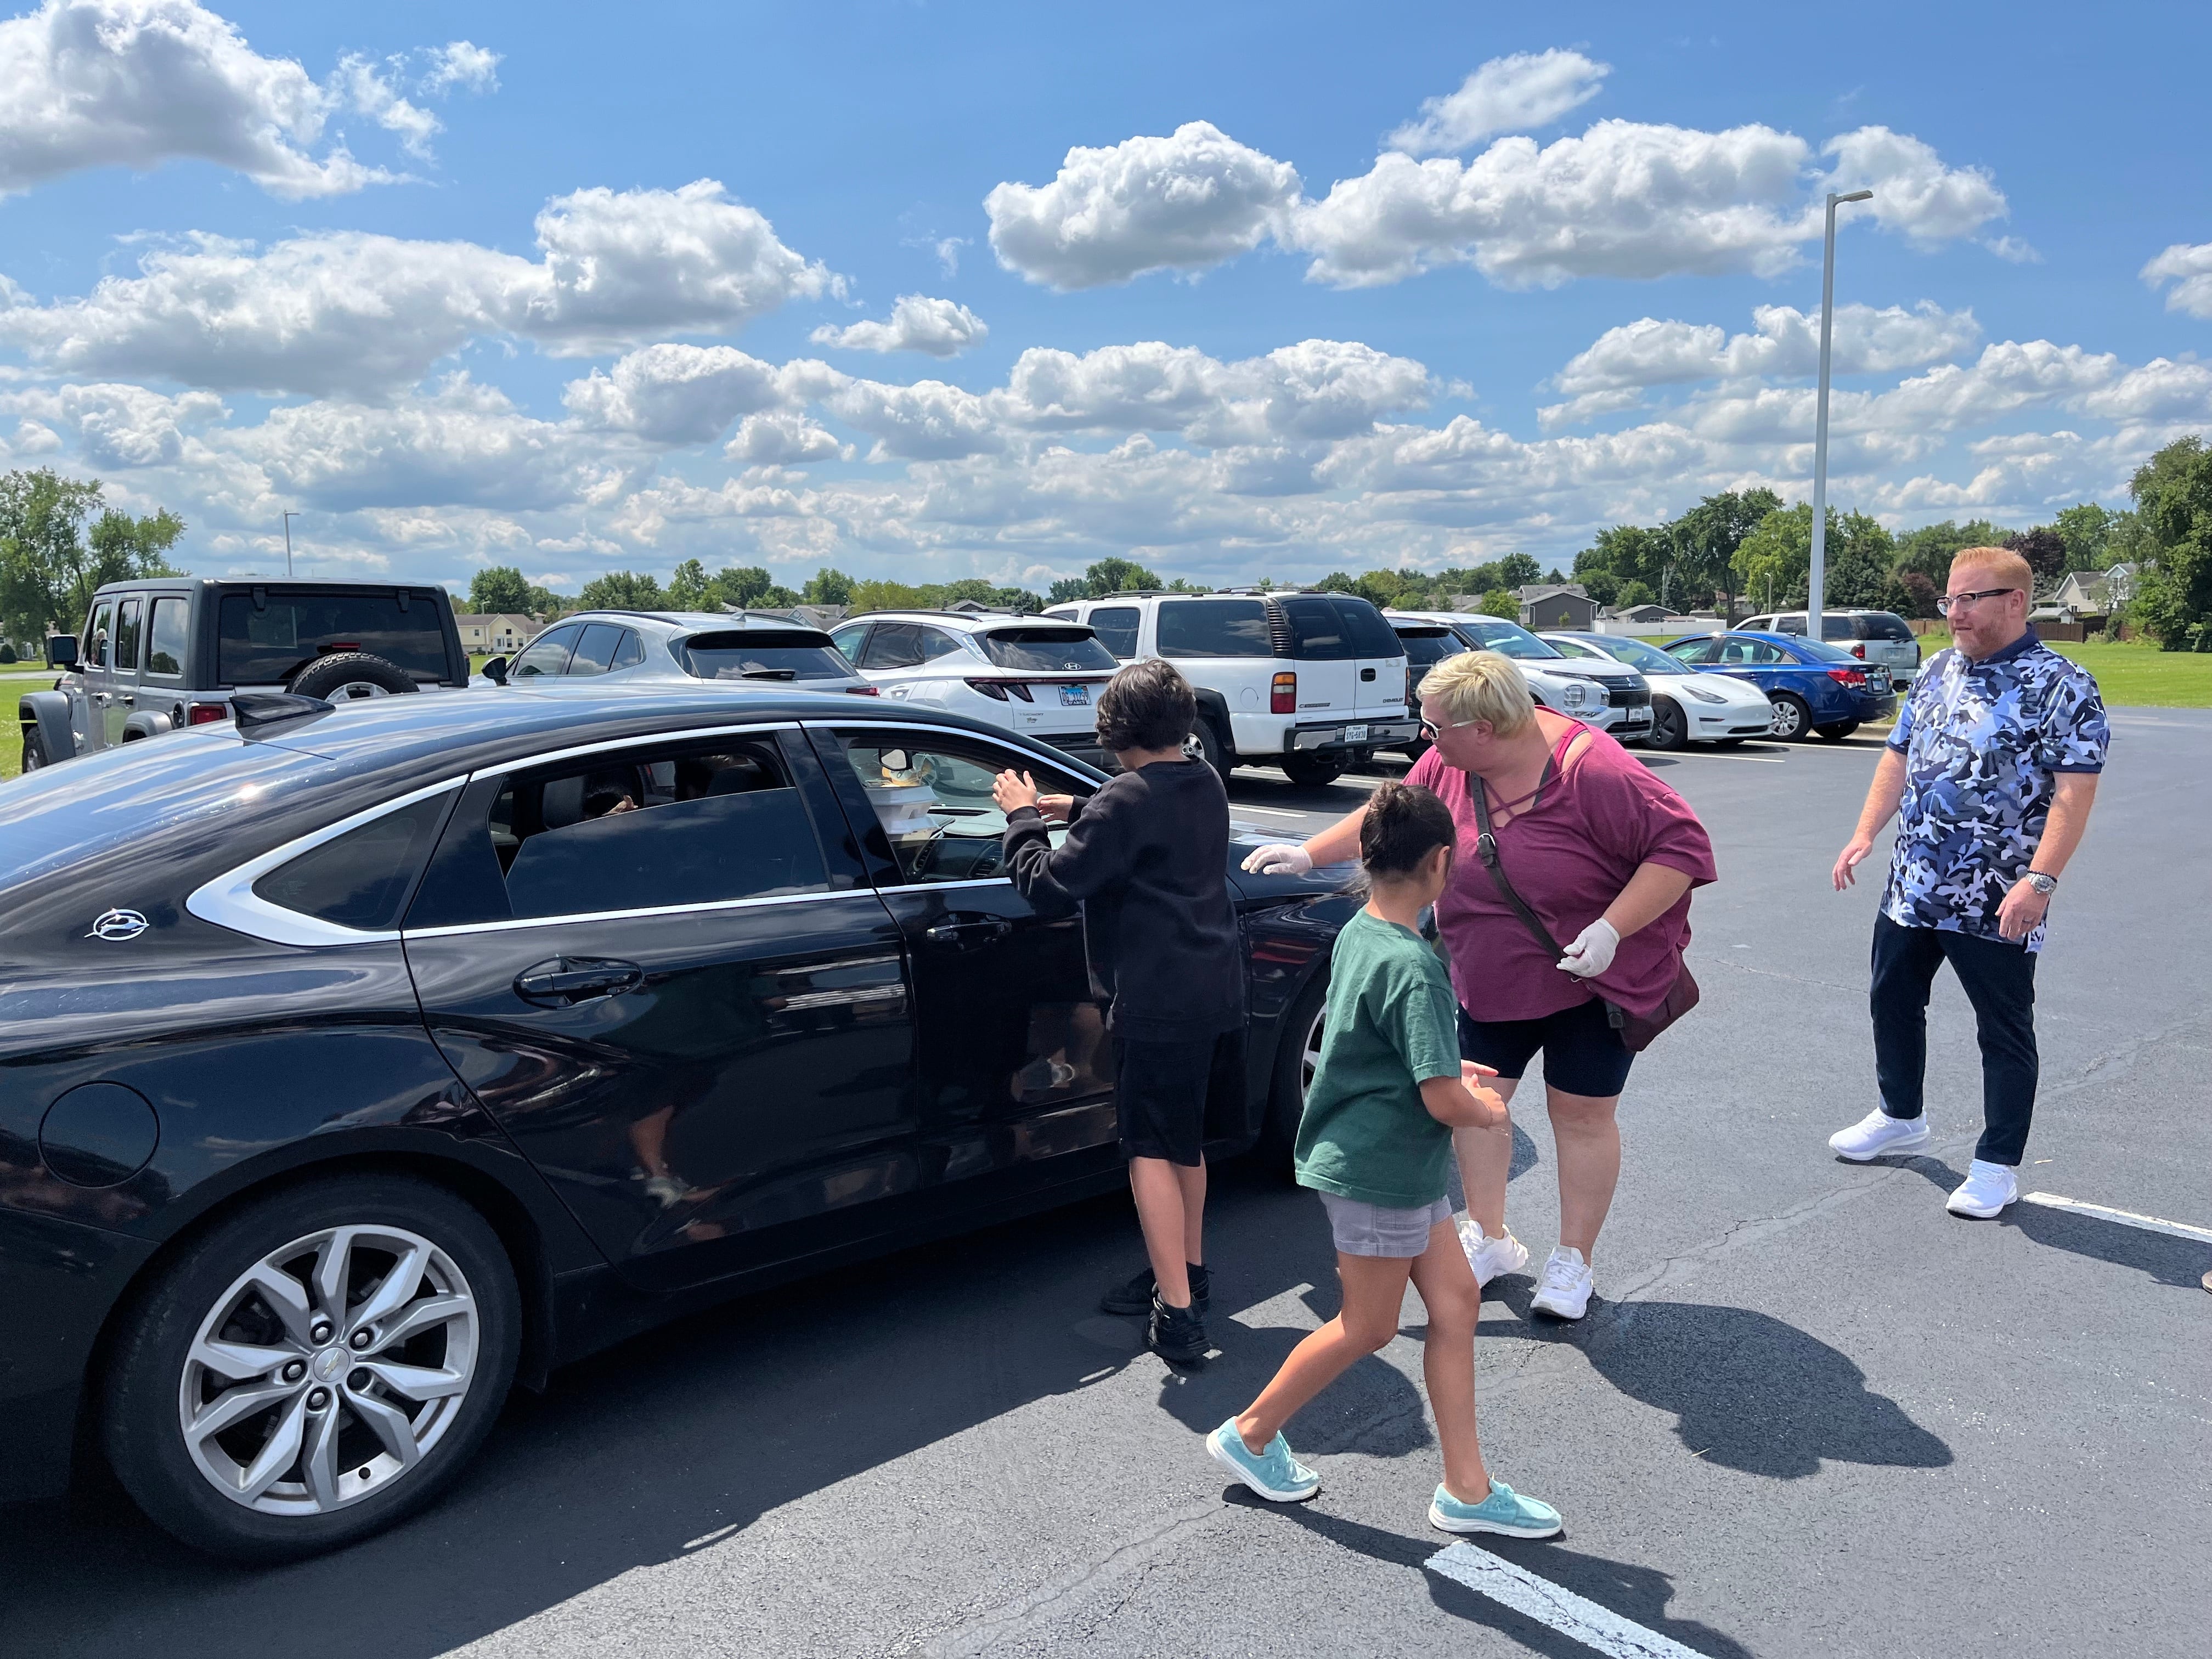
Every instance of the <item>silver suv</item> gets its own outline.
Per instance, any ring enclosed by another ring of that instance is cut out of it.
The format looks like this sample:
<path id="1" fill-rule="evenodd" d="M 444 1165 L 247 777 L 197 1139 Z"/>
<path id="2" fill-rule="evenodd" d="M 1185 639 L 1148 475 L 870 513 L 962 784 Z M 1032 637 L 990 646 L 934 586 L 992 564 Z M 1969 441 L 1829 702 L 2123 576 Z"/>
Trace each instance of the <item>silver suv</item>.
<path id="1" fill-rule="evenodd" d="M 1385 617 L 1407 640 L 1407 648 L 1422 653 L 1421 673 L 1437 661 L 1463 650 L 1491 650 L 1512 659 L 1522 672 L 1536 703 L 1575 717 L 1625 742 L 1644 738 L 1652 731 L 1653 712 L 1649 683 L 1641 673 L 1624 664 L 1570 659 L 1554 647 L 1512 621 L 1480 614 L 1460 612 L 1414 612 L 1391 611 Z M 1408 750 L 1417 754 L 1423 744 L 1417 743 Z M 1432 636 L 1440 629 L 1449 639 Z"/>
<path id="2" fill-rule="evenodd" d="M 1905 619 L 1889 611 L 1866 610 L 1823 611 L 1822 636 L 1825 641 L 1838 646 L 1859 659 L 1883 665 L 1892 672 L 1892 678 L 1902 684 L 1912 680 L 1923 659 L 1917 639 Z M 1807 631 L 1807 612 L 1762 614 L 1735 625 L 1741 630 L 1767 632 L 1802 637 Z"/>
<path id="3" fill-rule="evenodd" d="M 1086 623 L 1113 656 L 1123 661 L 1158 656 L 1173 662 L 1196 690 L 1200 715 L 1190 747 L 1224 776 L 1236 765 L 1278 765 L 1299 785 L 1328 784 L 1350 765 L 1364 764 L 1376 749 L 1398 749 L 1416 740 L 1419 723 L 1406 702 L 1407 654 L 1389 625 L 1366 599 L 1342 593 L 1244 589 L 1200 595 L 1133 592 L 1048 608 L 1045 617 Z"/>
<path id="4" fill-rule="evenodd" d="M 604 678 L 611 685 L 708 681 L 744 687 L 875 694 L 823 630 L 785 615 L 758 612 L 652 612 L 606 610 L 566 616 L 509 659 L 495 656 L 483 665 L 484 677 L 501 685 L 526 685 L 550 679 Z"/>

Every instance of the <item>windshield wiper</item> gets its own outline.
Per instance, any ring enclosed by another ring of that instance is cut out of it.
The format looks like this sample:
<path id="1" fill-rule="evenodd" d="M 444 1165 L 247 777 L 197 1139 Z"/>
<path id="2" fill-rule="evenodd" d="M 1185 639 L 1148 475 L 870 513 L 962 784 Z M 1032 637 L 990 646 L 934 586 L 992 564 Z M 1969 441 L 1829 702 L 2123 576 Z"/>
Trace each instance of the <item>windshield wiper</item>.
<path id="1" fill-rule="evenodd" d="M 750 679 L 778 679 L 789 680 L 797 678 L 797 670 L 791 668 L 775 668 L 754 667 L 740 670 L 740 677 Z"/>

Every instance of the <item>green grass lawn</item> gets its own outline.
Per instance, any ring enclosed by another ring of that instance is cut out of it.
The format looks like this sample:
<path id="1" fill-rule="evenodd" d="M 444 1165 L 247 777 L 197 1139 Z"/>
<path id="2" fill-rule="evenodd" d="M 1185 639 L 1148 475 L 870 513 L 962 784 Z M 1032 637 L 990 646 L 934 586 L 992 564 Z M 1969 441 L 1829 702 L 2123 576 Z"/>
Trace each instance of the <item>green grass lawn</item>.
<path id="1" fill-rule="evenodd" d="M 2106 705 L 2212 708 L 2212 653 L 2161 651 L 2155 644 L 2143 641 L 2110 644 L 2055 641 L 2051 647 L 2086 668 L 2096 678 Z M 1920 637 L 1923 659 L 1953 643 L 1948 634 L 1931 634 Z"/>

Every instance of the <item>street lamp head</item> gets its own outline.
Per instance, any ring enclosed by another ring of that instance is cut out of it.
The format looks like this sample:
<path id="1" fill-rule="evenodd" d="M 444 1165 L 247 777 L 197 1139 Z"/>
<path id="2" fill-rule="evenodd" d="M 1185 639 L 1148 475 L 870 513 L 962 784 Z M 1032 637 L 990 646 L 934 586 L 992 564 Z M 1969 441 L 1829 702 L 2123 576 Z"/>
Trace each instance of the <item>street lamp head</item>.
<path id="1" fill-rule="evenodd" d="M 1839 195 L 1831 194 L 1829 198 L 1831 202 L 1839 204 L 1871 199 L 1875 193 L 1870 190 L 1862 190 L 1851 193 Z"/>

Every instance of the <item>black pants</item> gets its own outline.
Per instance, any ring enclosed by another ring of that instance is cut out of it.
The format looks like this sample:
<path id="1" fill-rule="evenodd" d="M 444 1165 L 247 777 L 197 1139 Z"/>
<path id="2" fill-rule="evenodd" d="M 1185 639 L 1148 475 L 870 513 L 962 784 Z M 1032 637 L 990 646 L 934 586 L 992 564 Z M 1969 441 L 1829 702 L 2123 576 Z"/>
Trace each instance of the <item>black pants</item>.
<path id="1" fill-rule="evenodd" d="M 1934 976 L 1948 959 L 1975 1011 L 1984 1073 L 1984 1129 L 1973 1155 L 1983 1161 L 2014 1167 L 2021 1163 L 2031 1121 L 2039 1075 L 2039 1057 L 2033 1026 L 2033 984 L 2036 955 L 2020 945 L 1946 930 L 1903 927 L 1878 913 L 1873 934 L 1870 1003 L 1882 1110 L 1899 1120 L 1921 1117 L 1926 1048 L 1926 1012 Z"/>

